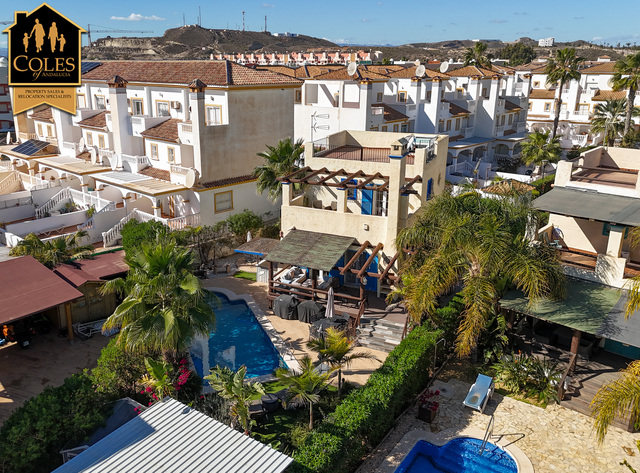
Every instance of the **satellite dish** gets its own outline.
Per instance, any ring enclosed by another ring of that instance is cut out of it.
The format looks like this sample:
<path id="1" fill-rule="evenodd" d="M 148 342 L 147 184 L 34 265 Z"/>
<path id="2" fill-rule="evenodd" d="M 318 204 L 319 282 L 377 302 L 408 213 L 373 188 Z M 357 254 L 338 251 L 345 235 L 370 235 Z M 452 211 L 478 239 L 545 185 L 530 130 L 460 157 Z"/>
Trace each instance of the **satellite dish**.
<path id="1" fill-rule="evenodd" d="M 196 174 L 194 169 L 189 169 L 186 174 L 185 177 L 185 186 L 189 188 L 192 188 L 195 184 L 196 178 Z"/>
<path id="2" fill-rule="evenodd" d="M 10 132 L 7 132 L 6 139 L 6 144 L 10 144 L 11 142 L 11 136 Z"/>
<path id="3" fill-rule="evenodd" d="M 353 76 L 356 73 L 357 69 L 357 63 L 353 62 L 350 62 L 347 68 L 347 72 L 349 76 Z"/>
<path id="4" fill-rule="evenodd" d="M 92 165 L 95 165 L 97 162 L 97 154 L 96 147 L 94 146 L 89 149 L 91 161 Z"/>
<path id="5" fill-rule="evenodd" d="M 85 148 L 85 142 L 84 137 L 81 137 L 78 143 L 79 152 L 83 152 Z"/>
<path id="6" fill-rule="evenodd" d="M 423 77 L 425 73 L 426 69 L 424 65 L 418 65 L 416 69 L 415 74 L 418 77 Z"/>
<path id="7" fill-rule="evenodd" d="M 414 65 L 416 66 L 420 66 L 420 64 L 421 64 L 419 59 L 417 59 L 414 61 Z"/>
<path id="8" fill-rule="evenodd" d="M 448 71 L 449 67 L 449 63 L 447 62 L 442 62 L 439 69 L 441 73 L 445 73 Z"/>
<path id="9" fill-rule="evenodd" d="M 118 162 L 119 158 L 117 154 L 114 153 L 111 158 L 111 168 L 114 172 L 116 170 L 118 166 Z"/>

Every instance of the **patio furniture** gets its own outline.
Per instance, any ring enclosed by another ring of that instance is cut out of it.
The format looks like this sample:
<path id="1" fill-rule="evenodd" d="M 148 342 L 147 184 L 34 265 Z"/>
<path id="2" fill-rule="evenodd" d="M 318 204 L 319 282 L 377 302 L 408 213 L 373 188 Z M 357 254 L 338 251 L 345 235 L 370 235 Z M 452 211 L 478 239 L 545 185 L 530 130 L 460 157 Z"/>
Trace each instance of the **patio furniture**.
<path id="1" fill-rule="evenodd" d="M 294 320 L 298 318 L 297 313 L 298 300 L 294 296 L 282 294 L 274 300 L 273 308 L 274 314 L 285 320 Z"/>
<path id="2" fill-rule="evenodd" d="M 493 395 L 495 385 L 492 378 L 481 374 L 478 374 L 476 381 L 471 387 L 466 397 L 462 403 L 466 406 L 475 409 L 483 413 L 484 410 L 488 401 Z"/>
<path id="3" fill-rule="evenodd" d="M 316 301 L 309 300 L 305 301 L 302 301 L 297 307 L 298 320 L 302 322 L 308 323 L 312 323 L 324 318 L 325 314 L 325 309 L 324 305 Z"/>
<path id="4" fill-rule="evenodd" d="M 280 407 L 280 398 L 275 394 L 269 393 L 261 396 L 261 403 L 262 407 L 267 413 L 277 411 Z"/>

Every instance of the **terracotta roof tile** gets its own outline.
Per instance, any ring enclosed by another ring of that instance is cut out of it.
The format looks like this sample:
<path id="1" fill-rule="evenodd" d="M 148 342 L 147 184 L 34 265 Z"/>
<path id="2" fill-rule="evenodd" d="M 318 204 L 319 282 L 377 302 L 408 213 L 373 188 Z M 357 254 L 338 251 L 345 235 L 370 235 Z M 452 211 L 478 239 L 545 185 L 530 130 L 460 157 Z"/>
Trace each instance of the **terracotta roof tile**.
<path id="1" fill-rule="evenodd" d="M 604 62 L 582 69 L 580 74 L 596 74 L 609 73 L 613 74 L 615 71 L 615 62 Z"/>
<path id="2" fill-rule="evenodd" d="M 493 71 L 475 66 L 471 65 L 463 67 L 456 69 L 447 71 L 447 75 L 454 77 L 468 77 L 475 76 L 488 77 L 492 77 L 496 75 L 503 75 L 498 71 Z"/>
<path id="3" fill-rule="evenodd" d="M 78 154 L 77 154 L 76 158 L 81 159 L 87 161 L 91 161 L 91 155 L 89 151 L 84 151 Z"/>
<path id="4" fill-rule="evenodd" d="M 288 66 L 280 65 L 259 65 L 261 66 L 256 66 L 256 70 L 260 70 L 269 71 L 276 73 L 285 75 L 289 77 L 296 77 L 296 69 Z"/>
<path id="5" fill-rule="evenodd" d="M 532 99 L 554 99 L 555 97 L 555 91 L 554 89 L 550 90 L 544 89 L 533 89 L 530 93 L 529 98 Z"/>
<path id="6" fill-rule="evenodd" d="M 106 116 L 109 111 L 104 111 L 78 122 L 78 125 L 83 126 L 89 127 L 96 128 L 106 129 L 107 126 L 106 121 Z"/>
<path id="7" fill-rule="evenodd" d="M 593 97 L 591 101 L 599 101 L 616 100 L 625 99 L 627 96 L 627 91 L 621 90 L 622 91 L 604 90 L 597 90 Z"/>
<path id="8" fill-rule="evenodd" d="M 416 67 L 409 67 L 388 73 L 389 77 L 398 78 L 411 78 L 415 77 Z M 445 78 L 449 77 L 448 74 L 437 71 L 436 70 L 426 69 L 423 78 L 434 78 L 436 77 Z"/>
<path id="9" fill-rule="evenodd" d="M 340 69 L 345 66 L 335 65 L 305 65 L 307 66 L 302 66 L 295 69 L 295 77 L 299 79 L 304 79 L 311 78 L 331 72 Z"/>
<path id="10" fill-rule="evenodd" d="M 82 76 L 84 80 L 95 80 L 106 81 L 117 75 L 123 78 L 130 83 L 136 82 L 149 83 L 163 83 L 187 85 L 197 78 L 201 80 L 209 86 L 258 85 L 271 85 L 300 84 L 297 79 L 263 69 L 255 69 L 227 61 L 181 61 L 172 60 L 168 61 L 105 61 L 99 66 L 87 72 Z"/>
<path id="11" fill-rule="evenodd" d="M 41 109 L 35 111 L 31 114 L 31 118 L 34 119 L 44 121 L 54 122 L 52 112 L 52 110 L 50 106 L 48 106 Z"/>
<path id="12" fill-rule="evenodd" d="M 447 100 L 442 100 L 442 102 L 449 103 L 449 111 L 452 116 L 462 115 L 466 114 L 470 114 L 470 112 L 462 107 L 459 106 Z"/>
<path id="13" fill-rule="evenodd" d="M 138 171 L 139 174 L 145 175 L 149 177 L 166 181 L 171 181 L 170 171 L 158 168 L 150 166 Z"/>
<path id="14" fill-rule="evenodd" d="M 171 118 L 142 132 L 141 135 L 147 138 L 158 139 L 164 141 L 179 142 L 178 127 L 178 123 L 182 122 L 180 119 Z"/>
<path id="15" fill-rule="evenodd" d="M 379 103 L 375 104 L 372 104 L 371 107 L 383 107 L 383 117 L 385 122 L 388 122 L 409 119 L 406 115 L 400 112 L 388 105 L 384 103 Z"/>
<path id="16" fill-rule="evenodd" d="M 213 188 L 220 187 L 248 182 L 253 181 L 257 179 L 253 174 L 244 175 L 230 178 L 228 178 L 207 182 L 200 184 L 204 188 Z"/>
<path id="17" fill-rule="evenodd" d="M 361 80 L 368 79 L 373 80 L 388 79 L 388 76 L 379 73 L 369 69 L 369 66 L 359 65 L 354 76 L 349 76 L 347 72 L 347 67 L 343 67 L 340 69 L 324 74 L 315 77 L 315 79 L 328 80 Z"/>
<path id="18" fill-rule="evenodd" d="M 510 101 L 505 99 L 505 110 L 507 111 L 511 111 L 520 110 L 523 108 L 518 105 Z"/>

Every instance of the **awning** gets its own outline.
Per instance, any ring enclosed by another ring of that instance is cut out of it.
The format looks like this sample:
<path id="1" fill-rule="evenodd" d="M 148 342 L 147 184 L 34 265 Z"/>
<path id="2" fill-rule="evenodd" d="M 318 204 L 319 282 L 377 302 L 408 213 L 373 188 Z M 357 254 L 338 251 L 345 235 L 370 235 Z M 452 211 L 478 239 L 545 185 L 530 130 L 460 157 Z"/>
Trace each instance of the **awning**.
<path id="1" fill-rule="evenodd" d="M 534 207 L 540 210 L 561 215 L 596 220 L 601 222 L 632 226 L 640 226 L 640 199 L 609 194 L 605 194 L 590 190 L 581 190 L 573 188 L 556 187 L 533 201 Z"/>
<path id="2" fill-rule="evenodd" d="M 281 240 L 273 251 L 269 252 L 265 258 L 268 261 L 293 265 L 325 271 L 331 270 L 351 245 L 355 243 L 355 238 L 300 230 L 292 230 Z"/>
<path id="3" fill-rule="evenodd" d="M 85 296 L 60 277 L 30 256 L 22 257 L 0 262 L 0 308 L 0 324 L 8 323 L 46 310 L 64 303 Z"/>
<path id="4" fill-rule="evenodd" d="M 267 254 L 273 250 L 278 244 L 281 240 L 266 238 L 257 237 L 243 244 L 234 250 L 237 253 L 247 254 L 259 256 L 263 256 Z"/>
<path id="5" fill-rule="evenodd" d="M 543 300 L 528 308 L 528 300 L 521 291 L 515 290 L 510 291 L 499 301 L 502 307 L 508 309 L 590 334 L 602 337 L 640 348 L 640 312 L 625 320 L 624 313 L 627 298 L 624 292 L 603 285 L 575 279 L 567 279 L 567 297 L 561 301 Z"/>

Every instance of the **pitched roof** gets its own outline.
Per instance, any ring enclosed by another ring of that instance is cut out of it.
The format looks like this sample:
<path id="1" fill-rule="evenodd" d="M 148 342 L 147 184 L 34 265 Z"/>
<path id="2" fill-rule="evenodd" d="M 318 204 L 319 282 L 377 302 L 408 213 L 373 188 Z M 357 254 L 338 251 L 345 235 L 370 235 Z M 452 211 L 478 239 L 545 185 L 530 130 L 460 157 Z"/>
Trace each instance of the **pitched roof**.
<path id="1" fill-rule="evenodd" d="M 25 256 L 0 262 L 0 301 L 0 324 L 8 323 L 33 314 L 40 312 L 78 298 L 83 297 L 83 294 L 31 256 Z"/>
<path id="2" fill-rule="evenodd" d="M 521 110 L 522 108 L 518 105 L 510 101 L 505 99 L 505 110 L 508 111 Z"/>
<path id="3" fill-rule="evenodd" d="M 111 112 L 105 110 L 97 114 L 87 118 L 77 123 L 79 124 L 77 125 L 89 127 L 96 128 L 106 129 L 107 126 L 106 121 L 106 115 Z"/>
<path id="4" fill-rule="evenodd" d="M 500 71 L 494 71 L 484 68 L 473 65 L 469 65 L 456 69 L 447 71 L 447 75 L 454 77 L 468 77 L 475 76 L 488 77 L 492 77 L 496 75 L 501 75 Z"/>
<path id="5" fill-rule="evenodd" d="M 44 121 L 54 122 L 52 112 L 51 106 L 47 106 L 43 108 L 32 112 L 31 117 L 32 119 Z"/>
<path id="6" fill-rule="evenodd" d="M 627 96 L 627 91 L 621 90 L 622 91 L 604 90 L 597 90 L 593 97 L 592 96 L 592 101 L 599 101 L 616 100 L 625 99 Z"/>
<path id="7" fill-rule="evenodd" d="M 555 91 L 554 89 L 550 90 L 544 89 L 532 89 L 529 96 L 530 99 L 554 99 L 555 97 Z"/>
<path id="8" fill-rule="evenodd" d="M 269 71 L 285 75 L 289 77 L 296 77 L 296 69 L 288 66 L 280 65 L 260 65 L 256 66 L 256 70 L 262 70 Z"/>
<path id="9" fill-rule="evenodd" d="M 139 174 L 145 175 L 153 178 L 162 180 L 170 182 L 171 180 L 171 176 L 170 171 L 158 168 L 151 166 L 150 166 L 138 171 L 138 175 Z"/>
<path id="10" fill-rule="evenodd" d="M 388 76 L 394 78 L 411 78 L 415 77 L 416 67 L 409 67 L 394 71 L 389 73 Z M 436 77 L 445 78 L 449 77 L 448 74 L 439 72 L 439 71 L 426 68 L 423 78 L 434 78 Z"/>
<path id="11" fill-rule="evenodd" d="M 388 76 L 379 73 L 369 69 L 369 66 L 361 65 L 357 68 L 355 75 L 351 76 L 347 73 L 347 68 L 346 66 L 334 71 L 314 77 L 315 79 L 328 80 L 361 80 L 368 79 L 373 80 L 388 79 Z"/>
<path id="12" fill-rule="evenodd" d="M 183 121 L 173 118 L 171 118 L 159 124 L 149 128 L 141 133 L 143 137 L 179 143 L 178 124 Z"/>
<path id="13" fill-rule="evenodd" d="M 608 73 L 613 74 L 615 71 L 615 62 L 603 62 L 598 64 L 585 68 L 581 70 L 581 74 L 597 74 Z"/>
<path id="14" fill-rule="evenodd" d="M 77 260 L 69 264 L 64 264 L 57 266 L 53 272 L 60 276 L 77 288 L 88 281 L 99 282 L 114 276 L 127 272 L 129 268 L 124 261 L 124 251 L 117 251 L 115 252 L 107 253 L 96 255 L 91 259 Z"/>
<path id="15" fill-rule="evenodd" d="M 267 254 L 271 251 L 276 247 L 280 240 L 268 238 L 256 237 L 245 243 L 244 243 L 233 251 L 237 253 L 256 255 L 263 256 Z"/>
<path id="16" fill-rule="evenodd" d="M 263 69 L 255 69 L 227 61 L 183 61 L 170 60 L 166 61 L 107 61 L 83 75 L 83 80 L 95 80 L 106 81 L 117 75 L 130 82 L 174 84 L 187 85 L 197 78 L 201 80 L 210 87 L 216 86 L 220 87 L 236 85 L 273 85 L 300 84 L 297 79 Z"/>
<path id="17" fill-rule="evenodd" d="M 470 112 L 462 107 L 455 104 L 447 100 L 442 100 L 442 102 L 447 103 L 449 103 L 449 111 L 452 116 L 463 115 L 467 114 L 466 115 L 470 114 Z"/>
<path id="18" fill-rule="evenodd" d="M 383 118 L 385 122 L 404 120 L 408 119 L 408 116 L 396 110 L 392 107 L 384 103 L 378 103 L 370 105 L 373 107 L 383 107 Z"/>
<path id="19" fill-rule="evenodd" d="M 209 181 L 201 184 L 202 188 L 213 188 L 220 187 L 248 182 L 256 180 L 256 176 L 252 174 L 247 174 L 249 175 L 245 175 L 234 177 L 221 179 L 213 181 Z"/>
<path id="20" fill-rule="evenodd" d="M 311 78 L 337 70 L 343 67 L 339 65 L 305 65 L 295 69 L 295 77 L 299 79 L 304 79 Z"/>

